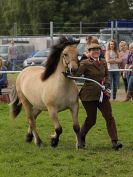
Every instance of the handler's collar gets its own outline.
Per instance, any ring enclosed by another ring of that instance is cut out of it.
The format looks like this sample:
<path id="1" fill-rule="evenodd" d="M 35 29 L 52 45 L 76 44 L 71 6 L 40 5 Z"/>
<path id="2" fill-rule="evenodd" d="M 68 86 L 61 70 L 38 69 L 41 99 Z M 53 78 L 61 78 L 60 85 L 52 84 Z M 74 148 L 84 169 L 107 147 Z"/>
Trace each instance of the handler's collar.
<path id="1" fill-rule="evenodd" d="M 89 58 L 95 61 L 100 61 L 99 57 L 98 59 L 91 57 Z"/>

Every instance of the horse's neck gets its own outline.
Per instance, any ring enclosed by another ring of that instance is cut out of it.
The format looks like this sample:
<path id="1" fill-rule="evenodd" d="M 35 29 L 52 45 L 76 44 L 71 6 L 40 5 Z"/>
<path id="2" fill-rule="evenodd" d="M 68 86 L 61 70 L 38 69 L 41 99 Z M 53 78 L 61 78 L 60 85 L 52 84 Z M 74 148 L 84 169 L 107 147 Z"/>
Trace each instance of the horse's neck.
<path id="1" fill-rule="evenodd" d="M 59 82 L 59 86 L 61 83 L 62 85 L 67 83 L 69 86 L 69 82 L 71 85 L 72 80 L 65 77 L 63 73 L 64 72 L 66 71 L 66 68 L 62 62 L 61 58 L 58 64 L 57 68 L 53 76 L 55 79 L 56 77 L 57 82 Z"/>
<path id="2" fill-rule="evenodd" d="M 57 74 L 59 74 L 66 71 L 66 69 L 61 59 L 60 60 L 59 62 L 56 70 Z"/>

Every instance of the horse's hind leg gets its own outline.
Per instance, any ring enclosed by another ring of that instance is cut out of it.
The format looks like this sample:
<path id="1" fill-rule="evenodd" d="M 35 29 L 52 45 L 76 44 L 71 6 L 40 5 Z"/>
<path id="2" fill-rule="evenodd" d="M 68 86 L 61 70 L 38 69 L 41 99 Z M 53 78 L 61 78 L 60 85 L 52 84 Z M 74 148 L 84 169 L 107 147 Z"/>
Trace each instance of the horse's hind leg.
<path id="1" fill-rule="evenodd" d="M 83 144 L 82 144 L 80 132 L 80 128 L 78 120 L 78 115 L 79 105 L 77 104 L 73 104 L 71 108 L 70 109 L 72 114 L 73 122 L 73 127 L 75 134 L 76 132 L 77 143 L 76 144 L 77 148 L 83 148 Z"/>
<path id="2" fill-rule="evenodd" d="M 27 119 L 29 123 L 30 129 L 34 137 L 35 143 L 36 145 L 40 146 L 42 144 L 42 140 L 40 138 L 36 129 L 36 121 L 34 117 L 33 110 L 34 110 L 33 107 L 22 93 L 20 95 L 21 101 L 24 107 L 26 113 Z"/>
<path id="3" fill-rule="evenodd" d="M 31 127 L 29 125 L 28 130 L 28 132 L 26 136 L 26 142 L 31 143 L 33 139 L 33 135 Z M 33 109 L 33 116 L 36 121 L 37 116 L 39 115 L 41 111 L 36 109 Z"/>
<path id="4" fill-rule="evenodd" d="M 52 147 L 56 147 L 57 146 L 59 141 L 59 137 L 62 132 L 62 128 L 58 120 L 57 111 L 53 108 L 49 107 L 48 110 L 49 113 L 54 125 L 55 130 L 55 134 L 51 136 L 51 145 Z"/>
<path id="5" fill-rule="evenodd" d="M 27 118 L 29 123 L 29 126 L 34 138 L 34 141 L 36 145 L 41 146 L 43 144 L 42 141 L 39 136 L 36 128 L 36 120 L 34 119 L 33 112 L 33 108 L 28 109 L 26 110 L 27 114 Z"/>

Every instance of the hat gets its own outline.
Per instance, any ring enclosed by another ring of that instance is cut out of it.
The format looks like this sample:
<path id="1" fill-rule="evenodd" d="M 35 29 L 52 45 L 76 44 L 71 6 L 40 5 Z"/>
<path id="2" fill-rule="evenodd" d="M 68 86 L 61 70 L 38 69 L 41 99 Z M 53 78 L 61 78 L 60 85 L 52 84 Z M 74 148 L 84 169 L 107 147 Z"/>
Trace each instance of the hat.
<path id="1" fill-rule="evenodd" d="M 95 43 L 90 43 L 92 44 L 88 45 L 88 50 L 95 49 L 101 49 L 100 45 Z"/>

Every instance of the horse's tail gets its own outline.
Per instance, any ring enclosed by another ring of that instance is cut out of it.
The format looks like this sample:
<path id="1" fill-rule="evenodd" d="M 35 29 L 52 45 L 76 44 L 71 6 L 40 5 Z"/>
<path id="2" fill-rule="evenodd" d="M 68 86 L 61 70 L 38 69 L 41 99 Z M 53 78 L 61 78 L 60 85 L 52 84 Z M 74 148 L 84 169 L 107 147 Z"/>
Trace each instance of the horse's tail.
<path id="1" fill-rule="evenodd" d="M 10 112 L 11 116 L 15 119 L 20 112 L 22 107 L 22 104 L 17 94 L 16 87 L 14 86 L 11 91 L 9 97 L 10 95 L 10 105 L 9 103 L 10 107 Z"/>

